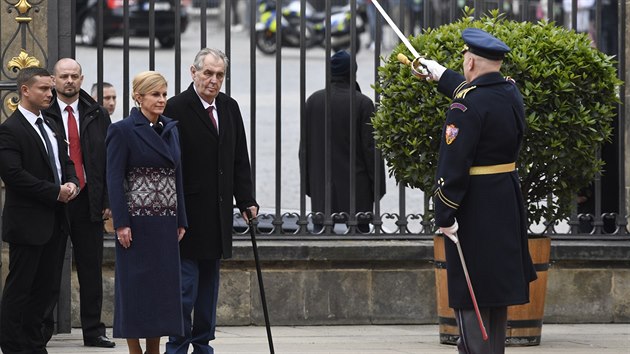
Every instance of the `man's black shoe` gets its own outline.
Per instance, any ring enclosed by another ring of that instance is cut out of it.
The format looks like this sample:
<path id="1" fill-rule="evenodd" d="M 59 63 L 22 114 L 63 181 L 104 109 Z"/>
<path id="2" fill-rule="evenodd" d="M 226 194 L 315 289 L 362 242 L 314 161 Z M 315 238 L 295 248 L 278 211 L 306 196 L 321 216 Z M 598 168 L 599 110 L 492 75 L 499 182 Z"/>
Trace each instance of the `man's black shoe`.
<path id="1" fill-rule="evenodd" d="M 84 341 L 84 345 L 87 346 L 93 347 L 112 348 L 116 346 L 115 342 L 111 341 L 108 337 L 104 336 L 98 336 L 100 337 L 92 338 L 85 338 Z"/>

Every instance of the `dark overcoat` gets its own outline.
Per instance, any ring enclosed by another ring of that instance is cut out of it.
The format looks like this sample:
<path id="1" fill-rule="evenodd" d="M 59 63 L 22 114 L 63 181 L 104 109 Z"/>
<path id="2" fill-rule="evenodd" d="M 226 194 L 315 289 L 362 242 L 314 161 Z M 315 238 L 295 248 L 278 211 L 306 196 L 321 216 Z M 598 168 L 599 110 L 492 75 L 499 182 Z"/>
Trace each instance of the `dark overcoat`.
<path id="1" fill-rule="evenodd" d="M 134 107 L 128 117 L 109 126 L 107 140 L 107 179 L 110 203 L 115 228 L 130 226 L 132 238 L 131 246 L 126 249 L 116 242 L 114 337 L 131 338 L 146 338 L 170 335 L 183 335 L 183 323 L 181 297 L 180 262 L 178 247 L 178 227 L 187 227 L 187 222 L 183 198 L 179 139 L 175 121 L 161 116 L 164 128 L 160 135 L 149 125 L 149 121 Z"/>
<path id="2" fill-rule="evenodd" d="M 23 245 L 45 245 L 53 235 L 56 212 L 61 209 L 66 214 L 66 206 L 57 201 L 60 190 L 59 185 L 55 184 L 53 172 L 44 143 L 33 127 L 18 109 L 0 126 L 0 175 L 5 184 L 5 198 L 2 219 L 2 237 L 5 242 Z M 44 116 L 45 121 L 55 134 L 56 140 L 51 143 L 57 143 L 62 173 L 62 183 L 71 182 L 78 186 L 79 182 L 76 176 L 73 162 L 68 158 L 66 144 L 60 134 L 58 125 Z M 67 213 L 62 219 L 62 228 L 67 235 L 69 231 Z"/>
<path id="3" fill-rule="evenodd" d="M 375 172 L 381 175 L 377 194 L 378 200 L 385 194 L 385 176 L 383 160 L 379 161 L 375 169 L 375 150 L 371 117 L 374 111 L 374 106 L 370 98 L 364 95 L 352 85 L 347 77 L 333 77 L 331 84 L 330 104 L 332 108 L 330 120 L 331 144 L 331 212 L 350 212 L 350 158 L 351 154 L 350 137 L 350 129 L 353 120 L 350 114 L 350 95 L 355 89 L 355 109 L 356 119 L 354 128 L 356 149 L 355 160 L 355 171 L 356 211 L 373 212 Z M 306 175 L 306 194 L 311 197 L 312 208 L 313 212 L 324 212 L 326 179 L 325 174 L 325 157 L 326 135 L 325 123 L 326 115 L 325 106 L 326 90 L 319 90 L 311 95 L 306 102 L 306 112 L 301 123 L 306 126 L 306 141 L 300 141 L 300 160 L 301 172 Z"/>
<path id="4" fill-rule="evenodd" d="M 89 188 L 88 198 L 90 218 L 92 222 L 102 222 L 103 216 L 102 210 L 109 207 L 108 194 L 106 184 L 106 157 L 105 138 L 108 128 L 111 123 L 110 117 L 107 111 L 101 106 L 85 91 L 81 89 L 78 101 L 80 138 L 83 162 Z M 67 140 L 60 108 L 56 96 L 56 91 L 53 91 L 54 95 L 51 106 L 42 112 L 47 116 L 54 120 L 60 128 L 60 132 L 65 140 Z"/>
<path id="5" fill-rule="evenodd" d="M 219 134 L 215 129 L 192 83 L 188 89 L 168 100 L 164 115 L 177 120 L 181 139 L 184 190 L 189 227 L 185 237 L 180 244 L 180 253 L 183 258 L 192 259 L 211 259 L 230 258 L 232 254 L 233 200 L 241 211 L 251 206 L 258 206 L 253 196 L 253 187 L 247 143 L 243 121 L 238 103 L 233 99 L 221 92 L 215 99 L 219 123 Z"/>
<path id="6" fill-rule="evenodd" d="M 441 139 L 434 200 L 436 225 L 440 227 L 452 226 L 456 218 L 459 225 L 458 234 L 478 303 L 480 307 L 498 307 L 525 303 L 529 302 L 529 283 L 537 277 L 528 251 L 526 214 L 517 171 L 476 175 L 471 175 L 470 168 L 474 166 L 487 166 L 513 163 L 517 161 L 526 126 L 523 99 L 516 85 L 510 80 L 503 78 L 499 72 L 485 74 L 467 84 L 461 74 L 448 69 L 439 80 L 438 91 L 454 99 L 449 107 Z M 449 300 L 450 308 L 472 309 L 472 303 L 456 247 L 453 242 L 447 241 L 446 248 Z"/>

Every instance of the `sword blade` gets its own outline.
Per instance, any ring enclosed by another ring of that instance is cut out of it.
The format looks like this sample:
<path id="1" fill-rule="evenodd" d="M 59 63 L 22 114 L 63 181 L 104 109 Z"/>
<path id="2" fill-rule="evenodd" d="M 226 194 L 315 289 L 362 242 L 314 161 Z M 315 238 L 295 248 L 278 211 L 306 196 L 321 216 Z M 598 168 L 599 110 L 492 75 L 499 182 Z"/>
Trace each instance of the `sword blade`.
<path id="1" fill-rule="evenodd" d="M 419 53 L 415 49 L 393 21 L 386 12 L 381 6 L 377 0 L 372 0 L 372 2 L 377 9 L 389 25 L 394 31 L 399 38 L 415 58 L 420 57 Z"/>

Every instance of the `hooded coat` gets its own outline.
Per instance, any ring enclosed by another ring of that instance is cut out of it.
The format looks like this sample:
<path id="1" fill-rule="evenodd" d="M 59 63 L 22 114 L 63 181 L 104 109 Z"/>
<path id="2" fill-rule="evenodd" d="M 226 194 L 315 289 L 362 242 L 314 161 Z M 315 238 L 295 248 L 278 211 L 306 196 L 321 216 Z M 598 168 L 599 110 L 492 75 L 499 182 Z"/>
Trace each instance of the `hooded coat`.
<path id="1" fill-rule="evenodd" d="M 350 175 L 351 137 L 350 126 L 354 124 L 355 163 L 354 172 L 356 212 L 372 212 L 375 199 L 380 199 L 385 193 L 385 176 L 383 160 L 375 162 L 375 147 L 371 120 L 374 110 L 374 106 L 370 98 L 362 94 L 355 83 L 351 84 L 348 75 L 332 76 L 330 98 L 331 112 L 330 123 L 331 160 L 330 164 L 331 172 L 331 213 L 350 212 Z M 306 127 L 305 139 L 300 141 L 299 157 L 302 174 L 306 176 L 306 194 L 311 197 L 312 212 L 325 212 L 326 184 L 325 167 L 326 125 L 326 90 L 319 90 L 311 95 L 306 101 L 306 111 L 302 125 Z M 351 91 L 355 91 L 355 108 L 356 120 L 350 116 Z M 379 173 L 380 182 L 375 193 L 375 177 Z"/>

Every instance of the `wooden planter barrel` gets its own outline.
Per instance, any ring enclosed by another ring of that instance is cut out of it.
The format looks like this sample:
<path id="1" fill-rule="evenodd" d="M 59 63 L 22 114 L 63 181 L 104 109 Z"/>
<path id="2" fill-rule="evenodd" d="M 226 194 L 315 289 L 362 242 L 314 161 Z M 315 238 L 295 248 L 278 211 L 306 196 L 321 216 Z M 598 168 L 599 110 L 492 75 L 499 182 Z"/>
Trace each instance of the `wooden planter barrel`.
<path id="1" fill-rule="evenodd" d="M 540 344 L 547 284 L 547 272 L 549 267 L 550 249 L 550 237 L 530 237 L 528 242 L 530 254 L 537 272 L 538 279 L 530 284 L 530 303 L 524 305 L 512 306 L 508 307 L 508 317 L 506 343 L 510 346 L 531 346 Z M 434 240 L 434 254 L 438 318 L 440 343 L 445 344 L 456 344 L 459 337 L 459 332 L 453 311 L 448 305 L 448 294 L 444 242 L 445 238 L 441 235 L 435 235 Z"/>

